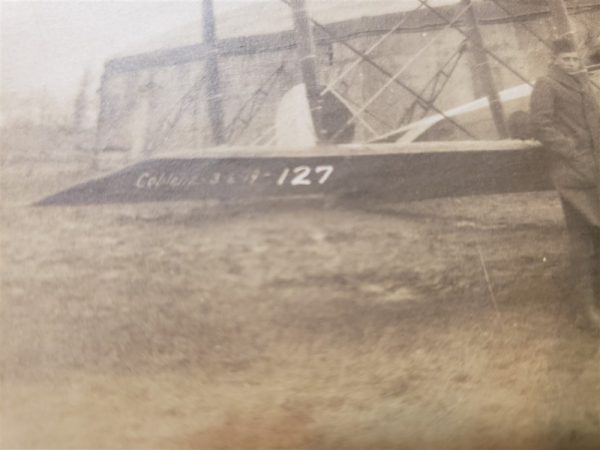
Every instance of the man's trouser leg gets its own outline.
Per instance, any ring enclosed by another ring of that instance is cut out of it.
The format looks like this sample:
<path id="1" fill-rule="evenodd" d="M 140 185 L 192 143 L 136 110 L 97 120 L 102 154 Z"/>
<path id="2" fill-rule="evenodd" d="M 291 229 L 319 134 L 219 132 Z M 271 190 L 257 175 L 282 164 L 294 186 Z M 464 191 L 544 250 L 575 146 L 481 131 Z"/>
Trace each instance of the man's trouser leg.
<path id="1" fill-rule="evenodd" d="M 600 282 L 599 278 L 600 260 L 600 229 L 594 226 L 570 203 L 563 199 L 562 204 L 569 237 L 569 255 L 570 259 L 569 276 L 571 296 L 578 314 L 583 316 L 591 325 L 600 328 L 600 312 L 598 300 L 600 296 Z"/>
<path id="2" fill-rule="evenodd" d="M 600 311 L 600 227 L 594 227 L 593 234 L 593 242 L 594 254 L 592 274 L 593 291 L 594 293 L 595 307 Z"/>

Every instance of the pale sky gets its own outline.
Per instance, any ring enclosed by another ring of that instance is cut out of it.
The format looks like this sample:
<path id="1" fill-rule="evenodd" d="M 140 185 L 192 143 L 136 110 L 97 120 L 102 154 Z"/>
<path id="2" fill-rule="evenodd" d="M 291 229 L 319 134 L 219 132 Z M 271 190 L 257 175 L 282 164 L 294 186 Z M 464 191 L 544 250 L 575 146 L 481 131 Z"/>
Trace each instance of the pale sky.
<path id="1" fill-rule="evenodd" d="M 114 56 L 127 53 L 141 44 L 177 28 L 193 22 L 201 22 L 201 0 L 131 0 L 127 1 L 73 0 L 54 1 L 50 0 L 0 0 L 0 36 L 1 40 L 0 79 L 2 95 L 31 93 L 44 89 L 58 97 L 73 97 L 86 68 L 92 69 L 94 76 L 98 79 L 105 61 Z M 255 2 L 261 0 L 214 0 L 216 9 L 231 6 L 231 2 Z M 415 0 L 396 0 L 406 7 Z M 327 0 L 309 0 L 316 3 L 326 4 Z M 381 0 L 363 0 L 372 5 Z M 432 0 L 436 3 L 446 3 L 451 0 Z"/>
<path id="2" fill-rule="evenodd" d="M 23 92 L 45 88 L 57 94 L 71 95 L 75 90 L 83 73 L 87 67 L 98 72 L 106 59 L 154 36 L 195 20 L 201 21 L 200 3 L 196 1 L 101 1 L 88 0 L 52 1 L 1 0 L 0 18 L 1 34 L 1 80 L 3 92 Z"/>

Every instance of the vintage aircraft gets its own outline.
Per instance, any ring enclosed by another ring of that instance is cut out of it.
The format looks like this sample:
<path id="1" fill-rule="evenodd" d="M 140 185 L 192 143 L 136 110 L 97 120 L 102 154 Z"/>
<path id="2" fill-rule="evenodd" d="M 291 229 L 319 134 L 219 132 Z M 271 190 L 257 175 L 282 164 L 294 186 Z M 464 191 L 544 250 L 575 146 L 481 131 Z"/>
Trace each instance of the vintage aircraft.
<path id="1" fill-rule="evenodd" d="M 519 139 L 484 141 L 471 140 L 431 142 L 421 138 L 433 127 L 448 121 L 462 128 L 457 122 L 463 114 L 479 114 L 491 104 L 489 96 L 459 108 L 424 118 L 369 143 L 347 144 L 328 143 L 324 139 L 324 145 L 301 147 L 288 146 L 224 147 L 155 155 L 109 175 L 80 184 L 40 200 L 36 205 L 84 205 L 88 204 L 217 199 L 222 200 L 237 200 L 278 197 L 292 198 L 322 197 L 327 196 L 357 200 L 407 201 L 443 197 L 547 190 L 552 188 L 544 167 L 544 151 L 537 142 Z M 307 18 L 299 7 L 295 11 L 300 53 L 310 48 L 306 33 Z M 517 87 L 500 93 L 499 100 L 507 102 L 526 99 L 531 87 Z M 304 63 L 309 59 L 300 54 L 303 77 L 307 86 L 315 85 L 314 74 Z"/>
<path id="2" fill-rule="evenodd" d="M 320 147 L 292 152 L 288 148 L 266 147 L 203 151 L 201 158 L 194 151 L 165 157 L 157 156 L 133 165 L 111 175 L 86 182 L 45 198 L 38 202 L 39 206 L 162 201 L 219 199 L 232 200 L 248 198 L 326 196 L 359 199 L 373 198 L 392 201 L 418 200 L 439 197 L 546 190 L 552 187 L 542 167 L 543 152 L 538 143 L 508 140 L 504 141 L 475 141 L 418 143 L 405 145 L 391 144 L 363 144 Z"/>

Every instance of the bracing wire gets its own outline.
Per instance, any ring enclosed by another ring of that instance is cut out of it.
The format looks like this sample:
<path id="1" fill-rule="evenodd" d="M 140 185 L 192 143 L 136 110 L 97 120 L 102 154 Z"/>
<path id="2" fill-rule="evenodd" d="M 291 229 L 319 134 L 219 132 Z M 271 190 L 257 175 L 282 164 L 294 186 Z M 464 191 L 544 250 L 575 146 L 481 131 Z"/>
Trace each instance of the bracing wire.
<path id="1" fill-rule="evenodd" d="M 339 136 L 355 119 L 357 115 L 361 113 L 387 90 L 392 83 L 396 80 L 410 67 L 435 43 L 443 36 L 443 32 L 455 26 L 453 25 L 467 12 L 471 5 L 467 5 L 459 11 L 451 21 L 450 20 L 441 32 L 437 33 L 410 58 L 404 64 L 392 77 L 377 90 L 375 94 L 371 96 L 355 114 L 333 135 L 333 139 Z"/>
<path id="2" fill-rule="evenodd" d="M 391 36 L 419 10 L 424 6 L 420 5 L 408 14 L 404 15 L 400 21 L 386 33 L 364 52 L 365 55 L 369 55 Z M 320 94 L 323 95 L 332 89 L 338 82 L 346 77 L 352 70 L 360 65 L 364 61 L 363 58 L 357 58 L 339 75 L 332 81 L 327 86 Z"/>
<path id="3" fill-rule="evenodd" d="M 425 94 L 428 89 L 431 89 L 431 95 L 428 99 L 428 104 L 425 106 L 416 101 L 411 104 L 405 111 L 397 126 L 401 126 L 412 121 L 414 112 L 416 106 L 421 106 L 424 115 L 430 110 L 430 105 L 434 104 L 442 92 L 447 83 L 450 79 L 462 57 L 466 49 L 466 39 L 459 46 L 457 50 L 451 55 L 434 76 L 429 79 L 422 90 L 418 93 L 425 99 Z M 444 75 L 444 80 L 439 86 L 438 83 L 441 75 Z M 450 67 L 448 73 L 446 70 L 449 65 Z"/>
<path id="4" fill-rule="evenodd" d="M 363 52 L 344 40 L 340 38 L 332 31 L 311 17 L 310 22 L 326 34 L 333 40 L 339 43 L 354 53 L 381 73 L 389 78 L 393 77 L 393 74 L 376 62 L 370 57 Z M 475 135 L 463 127 L 451 117 L 447 116 L 442 110 L 432 105 L 431 108 L 445 119 L 471 138 L 478 139 Z M 413 96 L 419 99 L 419 96 L 417 92 L 405 83 L 398 79 L 394 79 L 394 83 L 401 87 Z M 289 0 L 280 0 L 287 5 L 291 7 Z M 426 104 L 426 102 L 422 99 L 419 100 Z"/>
<path id="5" fill-rule="evenodd" d="M 177 124 L 191 102 L 196 96 L 196 92 L 201 89 L 205 81 L 205 77 L 203 76 L 197 80 L 185 94 L 174 104 L 178 105 L 177 109 L 172 110 L 165 116 L 165 120 L 161 121 L 161 125 L 148 145 L 147 151 L 151 152 L 159 145 L 163 144 Z M 172 119 L 168 120 L 170 115 L 174 115 Z"/>
<path id="6" fill-rule="evenodd" d="M 238 136 L 244 132 L 249 126 L 252 119 L 256 115 L 257 109 L 256 105 L 258 101 L 259 96 L 263 97 L 266 96 L 285 68 L 286 63 L 284 60 L 250 96 L 243 104 L 227 126 L 225 131 L 226 135 L 226 141 L 229 142 L 237 132 Z M 235 125 L 240 122 L 242 123 L 242 127 L 236 130 Z M 245 115 L 248 119 L 244 118 Z"/>
<path id="7" fill-rule="evenodd" d="M 509 64 L 488 49 L 484 47 L 482 49 L 485 53 L 491 57 L 501 65 L 525 83 L 531 86 L 532 84 L 526 77 L 516 70 L 512 68 Z M 430 0 L 416 0 L 421 3 L 433 13 L 447 24 L 451 22 L 446 16 L 442 14 L 437 10 L 429 5 L 428 2 Z M 468 39 L 470 39 L 469 35 L 456 24 L 452 27 L 455 29 L 465 37 Z M 470 8 L 473 5 L 469 5 Z"/>

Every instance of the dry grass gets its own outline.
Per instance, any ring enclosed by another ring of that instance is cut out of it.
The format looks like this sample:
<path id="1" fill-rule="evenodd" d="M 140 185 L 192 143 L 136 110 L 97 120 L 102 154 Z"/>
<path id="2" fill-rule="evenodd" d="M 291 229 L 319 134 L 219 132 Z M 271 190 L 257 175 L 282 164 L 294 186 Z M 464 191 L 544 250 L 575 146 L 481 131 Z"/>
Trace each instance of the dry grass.
<path id="1" fill-rule="evenodd" d="M 4 166 L 2 176 L 2 397 L 0 447 L 5 448 L 212 448 L 240 449 L 303 448 L 511 449 L 594 448 L 600 444 L 600 370 L 598 340 L 575 329 L 563 303 L 563 240 L 559 204 L 551 193 L 325 209 L 303 207 L 204 208 L 190 203 L 63 208 L 31 208 L 27 203 L 90 175 L 83 164 L 78 171 L 39 166 Z M 498 304 L 494 309 L 490 289 Z"/>

